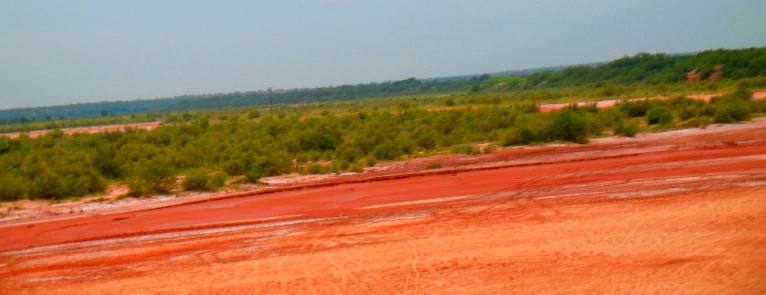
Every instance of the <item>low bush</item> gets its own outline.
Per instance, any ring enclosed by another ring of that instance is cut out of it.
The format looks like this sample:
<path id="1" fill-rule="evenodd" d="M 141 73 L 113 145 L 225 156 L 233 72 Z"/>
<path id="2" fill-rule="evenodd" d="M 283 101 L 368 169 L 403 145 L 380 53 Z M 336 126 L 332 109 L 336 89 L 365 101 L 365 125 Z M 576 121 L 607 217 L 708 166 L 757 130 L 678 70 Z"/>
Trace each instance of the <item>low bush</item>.
<path id="1" fill-rule="evenodd" d="M 752 111 L 750 107 L 750 104 L 742 100 L 733 98 L 731 99 L 716 101 L 715 106 L 714 123 L 730 123 L 747 120 L 750 118 Z"/>
<path id="2" fill-rule="evenodd" d="M 710 124 L 714 122 L 713 118 L 712 118 L 708 116 L 699 116 L 686 121 L 683 126 L 686 127 L 692 127 L 705 128 Z"/>
<path id="3" fill-rule="evenodd" d="M 548 131 L 551 138 L 555 140 L 561 140 L 579 143 L 587 143 L 589 132 L 589 124 L 583 115 L 578 110 L 567 108 L 556 115 L 553 119 Z"/>
<path id="4" fill-rule="evenodd" d="M 638 123 L 635 119 L 624 119 L 616 122 L 614 128 L 614 133 L 629 137 L 633 137 L 640 131 L 640 127 Z"/>
<path id="5" fill-rule="evenodd" d="M 753 103 L 753 112 L 755 112 L 766 113 L 766 99 L 765 99 Z"/>
<path id="6" fill-rule="evenodd" d="M 309 165 L 307 170 L 305 171 L 309 174 L 320 174 L 324 172 L 326 170 L 325 167 L 318 163 L 311 163 L 313 164 Z"/>
<path id="7" fill-rule="evenodd" d="M 504 132 L 500 139 L 500 145 L 504 147 L 515 145 L 522 145 L 531 144 L 537 142 L 540 137 L 537 132 L 533 130 L 526 126 L 521 125 L 511 129 Z"/>
<path id="8" fill-rule="evenodd" d="M 646 113 L 647 117 L 647 122 L 651 125 L 658 124 L 663 126 L 667 126 L 673 123 L 674 119 L 674 115 L 667 107 L 663 106 L 655 106 Z"/>
<path id="9" fill-rule="evenodd" d="M 184 177 L 183 186 L 184 190 L 191 191 L 213 191 L 218 189 L 224 185 L 226 179 L 226 175 L 220 172 L 211 174 L 206 171 L 202 170 L 197 170 L 189 173 Z"/>
<path id="10" fill-rule="evenodd" d="M 23 178 L 19 177 L 9 174 L 2 174 L 0 177 L 0 201 L 14 201 L 22 198 L 26 196 L 29 189 L 29 185 Z"/>
<path id="11" fill-rule="evenodd" d="M 176 180 L 174 172 L 165 164 L 155 162 L 151 162 L 146 164 L 138 166 L 134 176 L 127 182 L 130 190 L 129 194 L 133 196 L 144 196 L 156 193 L 166 193 L 171 191 L 175 188 Z"/>
<path id="12" fill-rule="evenodd" d="M 636 101 L 631 101 L 625 102 L 618 104 L 617 108 L 622 112 L 631 117 L 641 117 L 645 115 L 649 110 L 652 106 L 652 103 L 648 100 L 638 100 Z"/>
<path id="13" fill-rule="evenodd" d="M 256 183 L 264 176 L 263 172 L 260 168 L 256 167 L 252 167 L 246 172 L 245 177 L 246 175 L 246 181 L 250 182 L 251 183 Z"/>
<path id="14" fill-rule="evenodd" d="M 244 163 L 244 161 L 242 160 L 233 159 L 235 160 L 230 160 L 224 163 L 224 167 L 223 168 L 226 173 L 233 176 L 244 175 L 246 171 Z"/>
<path id="15" fill-rule="evenodd" d="M 397 158 L 403 153 L 399 146 L 397 142 L 391 141 L 390 140 L 380 145 L 375 147 L 372 152 L 375 159 L 382 160 L 392 160 Z"/>
<path id="16" fill-rule="evenodd" d="M 35 175 L 30 184 L 29 194 L 32 198 L 55 199 L 60 199 L 72 197 L 79 197 L 104 190 L 105 185 L 104 181 L 96 172 L 84 167 L 72 166 L 62 166 L 64 167 L 50 168 L 45 167 Z"/>

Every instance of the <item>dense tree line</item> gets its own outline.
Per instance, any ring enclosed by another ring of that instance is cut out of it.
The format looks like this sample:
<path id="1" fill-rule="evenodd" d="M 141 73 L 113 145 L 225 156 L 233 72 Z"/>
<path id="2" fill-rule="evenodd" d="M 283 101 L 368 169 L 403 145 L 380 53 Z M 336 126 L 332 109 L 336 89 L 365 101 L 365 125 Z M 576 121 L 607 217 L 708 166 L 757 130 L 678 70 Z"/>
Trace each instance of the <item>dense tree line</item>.
<path id="1" fill-rule="evenodd" d="M 646 83 L 650 84 L 673 83 L 687 80 L 689 74 L 694 73 L 699 80 L 718 79 L 729 79 L 734 80 L 762 76 L 766 76 L 766 47 L 730 50 L 726 49 L 709 50 L 691 55 L 677 55 L 641 53 L 633 56 L 627 56 L 602 65 L 592 66 L 585 65 L 568 67 L 560 71 L 549 71 L 534 73 L 524 77 L 497 77 L 471 87 L 474 92 L 487 89 L 496 91 L 498 85 L 507 90 L 538 88 L 590 85 Z"/>
<path id="2" fill-rule="evenodd" d="M 254 91 L 204 95 L 189 95 L 167 98 L 111 102 L 89 103 L 71 105 L 4 110 L 0 110 L 0 124 L 26 123 L 30 122 L 74 118 L 95 117 L 145 113 L 154 113 L 174 111 L 240 107 L 264 105 L 269 103 L 267 91 Z M 475 82 L 470 80 L 438 81 L 424 81 L 413 78 L 403 80 L 379 83 L 374 83 L 305 89 L 283 90 L 275 91 L 272 96 L 273 103 L 280 104 L 312 103 L 334 101 L 344 101 L 367 97 L 381 97 L 414 94 L 421 94 L 462 90 Z"/>

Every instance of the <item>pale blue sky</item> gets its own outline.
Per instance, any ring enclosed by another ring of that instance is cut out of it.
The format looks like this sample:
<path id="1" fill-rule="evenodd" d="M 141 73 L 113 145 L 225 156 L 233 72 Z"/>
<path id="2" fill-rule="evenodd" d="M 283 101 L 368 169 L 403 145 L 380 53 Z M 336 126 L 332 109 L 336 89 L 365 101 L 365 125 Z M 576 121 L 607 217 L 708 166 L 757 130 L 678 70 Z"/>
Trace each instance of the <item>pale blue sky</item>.
<path id="1" fill-rule="evenodd" d="M 270 86 L 277 88 L 306 87 L 403 79 L 412 76 L 422 78 L 477 73 L 608 60 L 637 52 L 685 52 L 713 48 L 734 48 L 766 45 L 766 0 L 652 0 L 630 1 L 598 0 L 565 1 L 561 0 L 441 0 L 326 0 L 232 1 L 154 0 L 150 1 L 0 0 L 0 108 L 18 107 L 263 89 Z"/>

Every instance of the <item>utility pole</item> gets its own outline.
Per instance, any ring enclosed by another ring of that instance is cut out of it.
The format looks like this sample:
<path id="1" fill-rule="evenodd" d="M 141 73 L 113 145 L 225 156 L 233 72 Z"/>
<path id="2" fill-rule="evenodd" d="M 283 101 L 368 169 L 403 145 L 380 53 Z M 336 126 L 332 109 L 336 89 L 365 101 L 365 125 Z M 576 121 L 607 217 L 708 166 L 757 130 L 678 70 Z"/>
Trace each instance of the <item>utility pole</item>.
<path id="1" fill-rule="evenodd" d="M 270 107 L 269 109 L 270 113 L 270 115 L 273 119 L 273 106 L 272 93 L 272 89 L 270 86 L 268 89 L 268 99 Z"/>

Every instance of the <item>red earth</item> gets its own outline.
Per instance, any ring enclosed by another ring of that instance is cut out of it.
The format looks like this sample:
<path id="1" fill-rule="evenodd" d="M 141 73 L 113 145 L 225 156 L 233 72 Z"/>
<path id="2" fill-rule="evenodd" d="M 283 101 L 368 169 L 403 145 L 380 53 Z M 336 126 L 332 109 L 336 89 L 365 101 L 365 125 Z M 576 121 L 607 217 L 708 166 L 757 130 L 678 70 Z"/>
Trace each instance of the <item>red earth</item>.
<path id="1" fill-rule="evenodd" d="M 595 104 L 598 109 L 607 109 L 615 106 L 620 101 L 615 99 L 603 99 L 605 100 L 600 100 L 588 102 L 566 103 L 557 103 L 541 104 L 538 109 L 542 112 L 549 112 L 559 110 L 571 105 L 584 106 Z M 713 98 L 722 96 L 724 94 L 718 93 L 712 94 L 698 94 L 686 96 L 689 98 L 708 102 Z M 753 100 L 762 100 L 766 98 L 766 90 L 755 90 L 753 93 Z M 667 97 L 657 97 L 656 99 L 667 99 Z M 638 100 L 647 98 L 635 98 Z"/>
<path id="2" fill-rule="evenodd" d="M 766 119 L 746 123 L 641 135 L 637 138 L 604 138 L 585 145 L 553 145 L 504 149 L 487 156 L 445 156 L 428 159 L 444 163 L 441 169 L 423 170 L 424 160 L 413 160 L 384 171 L 336 177 L 313 182 L 148 207 L 129 207 L 119 210 L 0 222 L 0 294 L 41 293 L 67 294 L 90 293 L 249 293 L 568 293 L 681 293 L 762 294 L 766 291 Z"/>

